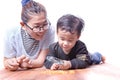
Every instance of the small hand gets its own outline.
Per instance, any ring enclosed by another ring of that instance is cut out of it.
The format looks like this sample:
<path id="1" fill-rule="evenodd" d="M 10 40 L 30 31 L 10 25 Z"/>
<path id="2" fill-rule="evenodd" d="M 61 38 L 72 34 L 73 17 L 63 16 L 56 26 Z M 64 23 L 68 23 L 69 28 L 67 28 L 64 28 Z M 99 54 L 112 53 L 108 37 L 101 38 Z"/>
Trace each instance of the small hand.
<path id="1" fill-rule="evenodd" d="M 69 61 L 64 60 L 64 63 L 59 65 L 59 68 L 58 69 L 62 70 L 66 70 L 70 68 L 71 66 L 71 62 Z"/>
<path id="2" fill-rule="evenodd" d="M 51 68 L 49 69 L 53 70 L 57 70 L 59 68 L 59 64 L 55 63 L 51 66 Z"/>

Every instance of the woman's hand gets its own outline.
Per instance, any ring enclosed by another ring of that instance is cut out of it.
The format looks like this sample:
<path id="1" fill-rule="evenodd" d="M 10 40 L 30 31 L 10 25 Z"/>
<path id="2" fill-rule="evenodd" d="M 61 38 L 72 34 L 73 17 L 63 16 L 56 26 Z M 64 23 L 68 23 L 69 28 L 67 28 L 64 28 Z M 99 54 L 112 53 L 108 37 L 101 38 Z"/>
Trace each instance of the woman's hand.
<path id="1" fill-rule="evenodd" d="M 32 67 L 31 64 L 31 60 L 27 57 L 23 55 L 19 57 L 18 56 L 17 60 L 20 64 L 20 67 L 24 69 L 31 68 Z"/>
<path id="2" fill-rule="evenodd" d="M 19 68 L 19 64 L 16 59 L 17 58 L 13 58 L 9 59 L 4 59 L 4 65 L 6 69 L 11 70 L 17 70 Z"/>

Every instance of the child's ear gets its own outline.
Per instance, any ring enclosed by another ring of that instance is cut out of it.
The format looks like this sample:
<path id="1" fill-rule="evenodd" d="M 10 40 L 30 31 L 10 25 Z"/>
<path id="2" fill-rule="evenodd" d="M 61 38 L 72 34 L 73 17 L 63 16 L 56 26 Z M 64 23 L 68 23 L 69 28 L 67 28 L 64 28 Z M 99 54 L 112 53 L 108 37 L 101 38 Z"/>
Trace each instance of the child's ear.
<path id="1" fill-rule="evenodd" d="M 23 30 L 24 29 L 25 30 L 26 29 L 25 26 L 24 22 L 20 22 L 20 24 Z"/>

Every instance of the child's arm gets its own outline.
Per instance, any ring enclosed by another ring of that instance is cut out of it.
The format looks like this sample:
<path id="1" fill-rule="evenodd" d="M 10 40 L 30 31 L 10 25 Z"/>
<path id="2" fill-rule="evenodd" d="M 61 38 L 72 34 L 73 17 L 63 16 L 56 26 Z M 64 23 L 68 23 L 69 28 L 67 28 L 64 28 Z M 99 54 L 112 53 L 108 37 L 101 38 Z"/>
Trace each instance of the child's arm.
<path id="1" fill-rule="evenodd" d="M 53 56 L 48 56 L 46 57 L 46 62 L 45 63 L 46 68 L 53 69 L 55 70 L 55 69 L 58 69 L 58 68 L 56 68 L 56 66 L 63 65 L 64 64 L 64 61 L 58 58 L 55 57 Z M 55 69 L 54 68 L 55 68 Z"/>
<path id="2" fill-rule="evenodd" d="M 47 56 L 44 64 L 46 68 L 50 69 L 53 64 L 54 63 L 58 63 L 58 64 L 63 62 L 61 60 L 57 58 L 57 53 L 55 51 L 55 47 L 56 43 L 55 43 L 51 45 L 50 44 L 49 51 L 49 52 Z"/>
<path id="3" fill-rule="evenodd" d="M 87 66 L 91 65 L 91 60 L 89 55 L 85 54 L 81 54 L 75 58 L 71 60 L 71 66 L 72 64 L 71 68 L 75 69 L 84 68 L 89 67 Z"/>
<path id="4" fill-rule="evenodd" d="M 71 64 L 71 68 L 74 69 L 85 68 L 89 66 L 90 64 L 91 66 L 91 59 L 85 44 L 81 42 L 80 41 L 77 45 L 77 46 L 74 47 L 74 51 L 72 52 L 72 56 L 74 56 L 74 57 L 71 61 L 70 59 Z"/>

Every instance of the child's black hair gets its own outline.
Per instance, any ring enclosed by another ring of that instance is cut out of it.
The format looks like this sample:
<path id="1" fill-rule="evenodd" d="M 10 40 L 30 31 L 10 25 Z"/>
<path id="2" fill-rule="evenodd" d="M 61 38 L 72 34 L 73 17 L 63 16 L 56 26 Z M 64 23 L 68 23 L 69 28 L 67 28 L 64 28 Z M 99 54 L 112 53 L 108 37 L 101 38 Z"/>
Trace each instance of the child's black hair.
<path id="1" fill-rule="evenodd" d="M 64 15 L 58 19 L 57 24 L 57 31 L 58 33 L 58 29 L 64 30 L 69 32 L 73 34 L 75 32 L 77 32 L 78 35 L 80 35 L 82 30 L 84 26 L 84 20 L 80 18 L 70 14 L 65 14 L 67 15 Z"/>

